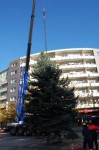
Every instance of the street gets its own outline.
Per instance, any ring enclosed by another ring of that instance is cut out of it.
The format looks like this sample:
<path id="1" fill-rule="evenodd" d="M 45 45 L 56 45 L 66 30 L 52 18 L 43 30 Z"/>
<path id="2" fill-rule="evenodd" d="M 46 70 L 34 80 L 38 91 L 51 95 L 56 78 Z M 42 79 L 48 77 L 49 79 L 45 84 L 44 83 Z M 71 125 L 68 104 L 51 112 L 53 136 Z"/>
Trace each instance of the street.
<path id="1" fill-rule="evenodd" d="M 33 136 L 10 136 L 9 134 L 3 133 L 1 134 L 0 132 L 0 150 L 57 150 L 55 149 L 60 150 L 71 150 L 71 146 L 73 143 L 74 147 L 74 150 L 78 150 L 79 149 L 78 146 L 79 144 L 81 149 L 82 147 L 82 143 L 83 139 L 81 135 L 81 132 L 79 132 L 80 138 L 76 140 L 67 140 L 64 144 L 54 145 L 47 145 L 46 143 L 46 139 L 42 138 L 38 138 Z M 99 143 L 99 137 L 98 139 L 98 145 Z"/>
<path id="2" fill-rule="evenodd" d="M 53 150 L 57 149 L 55 145 L 51 146 L 50 144 L 49 147 L 46 143 L 46 139 L 45 141 L 44 138 L 38 138 L 31 136 L 11 136 L 8 134 L 0 134 L 0 150 L 33 150 L 31 149 L 36 150 L 41 150 L 45 149 L 43 150 L 55 149 Z M 58 149 L 59 150 L 63 150 L 63 147 L 59 146 Z"/>
<path id="3" fill-rule="evenodd" d="M 36 145 L 38 144 L 37 140 L 38 139 L 30 136 L 11 136 L 7 134 L 0 134 L 0 149 L 3 150 L 33 150 L 31 149 L 36 150 L 37 150 L 40 148 Z M 39 142 L 42 143 L 42 139 L 40 140 L 39 138 Z"/>
<path id="4" fill-rule="evenodd" d="M 66 140 L 68 141 L 64 144 L 54 145 L 47 145 L 46 143 L 46 139 L 42 138 L 38 138 L 33 136 L 11 136 L 8 134 L 0 134 L 0 150 L 57 150 L 55 149 L 60 150 L 68 150 L 70 149 L 71 141 L 71 140 Z M 72 143 L 76 143 L 75 147 L 78 144 L 77 141 L 73 142 L 73 140 Z"/>

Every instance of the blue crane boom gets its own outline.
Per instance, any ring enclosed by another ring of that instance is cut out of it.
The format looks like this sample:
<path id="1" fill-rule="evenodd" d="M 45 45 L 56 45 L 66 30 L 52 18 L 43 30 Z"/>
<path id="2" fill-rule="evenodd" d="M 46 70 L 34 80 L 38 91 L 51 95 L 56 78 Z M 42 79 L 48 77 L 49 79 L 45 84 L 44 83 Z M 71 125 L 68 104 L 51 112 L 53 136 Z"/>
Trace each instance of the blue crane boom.
<path id="1" fill-rule="evenodd" d="M 33 133 L 34 132 L 30 130 L 29 126 L 27 126 L 24 122 L 24 118 L 26 117 L 25 114 L 25 101 L 23 97 L 24 94 L 25 96 L 26 92 L 26 88 L 25 88 L 28 84 L 28 76 L 29 64 L 30 58 L 31 46 L 32 36 L 34 21 L 35 10 L 36 0 L 33 0 L 32 15 L 31 14 L 30 26 L 29 35 L 27 49 L 26 64 L 26 66 L 22 68 L 21 66 L 20 69 L 20 81 L 19 85 L 18 100 L 17 111 L 18 117 L 15 118 L 16 122 L 17 123 L 8 123 L 7 126 L 7 131 L 10 131 L 10 134 L 13 135 L 24 135 L 24 133 L 27 135 L 32 135 Z"/>
<path id="2" fill-rule="evenodd" d="M 23 95 L 27 93 L 26 92 L 25 88 L 28 84 L 28 73 L 29 67 L 30 55 L 31 49 L 32 39 L 32 35 L 34 22 L 35 12 L 36 0 L 33 0 L 32 14 L 31 15 L 30 26 L 29 35 L 27 48 L 26 63 L 25 72 L 24 73 L 22 86 L 21 89 L 22 87 L 21 92 L 21 96 L 19 96 L 18 100 L 17 113 L 19 117 L 16 117 L 16 122 L 21 121 L 23 121 L 25 117 L 25 112 L 21 110 L 24 110 L 25 108 L 25 102 L 23 98 Z"/>

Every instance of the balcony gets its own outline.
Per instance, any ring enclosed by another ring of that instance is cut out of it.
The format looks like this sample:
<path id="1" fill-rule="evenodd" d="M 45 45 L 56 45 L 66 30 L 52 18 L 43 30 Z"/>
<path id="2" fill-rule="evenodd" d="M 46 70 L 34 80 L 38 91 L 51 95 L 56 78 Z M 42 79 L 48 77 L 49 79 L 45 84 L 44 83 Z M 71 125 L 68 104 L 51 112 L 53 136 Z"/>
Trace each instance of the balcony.
<path id="1" fill-rule="evenodd" d="M 69 65 L 65 64 L 67 65 L 62 65 L 58 68 L 63 69 L 70 69 L 83 68 L 96 68 L 97 67 L 96 64 L 77 64 Z"/>
<path id="2" fill-rule="evenodd" d="M 37 62 L 38 61 L 31 60 L 29 64 L 31 65 L 29 66 L 36 64 Z"/>
<path id="3" fill-rule="evenodd" d="M 71 60 L 74 59 L 72 60 L 76 59 L 74 60 L 83 59 L 95 59 L 95 57 L 91 55 L 86 55 L 88 56 L 84 55 L 75 55 L 74 53 L 74 55 L 60 56 L 55 56 L 54 58 L 50 58 L 50 60 L 56 61 L 60 60 L 58 61 L 63 60 Z"/>
<path id="4" fill-rule="evenodd" d="M 78 104 L 76 108 L 80 109 L 81 108 L 98 108 L 99 106 L 99 104 L 93 104 L 95 105 L 91 104 Z"/>
<path id="5" fill-rule="evenodd" d="M 91 83 L 90 86 L 95 87 L 99 86 L 99 83 Z"/>
<path id="6" fill-rule="evenodd" d="M 70 86 L 70 87 L 74 87 L 75 86 L 77 88 L 90 87 L 99 87 L 99 83 L 74 83 L 76 84 L 71 83 Z"/>
<path id="7" fill-rule="evenodd" d="M 2 109 L 6 108 L 6 104 L 0 104 L 0 109 Z"/>
<path id="8" fill-rule="evenodd" d="M 2 88 L 1 90 L 0 88 L 0 93 L 7 92 L 7 88 Z"/>
<path id="9" fill-rule="evenodd" d="M 63 73 L 61 77 L 62 79 L 62 77 L 66 78 L 68 76 L 70 78 L 75 78 L 88 77 L 98 77 L 99 75 L 98 73 L 86 73 L 77 72 L 73 73 Z"/>
<path id="10" fill-rule="evenodd" d="M 99 92 L 97 91 L 98 92 L 88 93 L 86 91 L 86 93 L 78 91 L 75 91 L 75 96 L 79 96 L 81 98 L 87 98 L 85 97 L 89 98 L 88 97 L 90 98 L 95 97 L 99 97 Z"/>
<path id="11" fill-rule="evenodd" d="M 0 83 L 0 85 L 4 85 L 7 84 L 7 80 L 1 80 Z"/>
<path id="12" fill-rule="evenodd" d="M 8 99 L 7 98 L 7 96 L 0 96 L 0 101 Z"/>
<path id="13" fill-rule="evenodd" d="M 89 93 L 85 93 L 77 91 L 75 91 L 75 96 L 78 96 L 84 98 L 85 97 L 89 97 Z"/>

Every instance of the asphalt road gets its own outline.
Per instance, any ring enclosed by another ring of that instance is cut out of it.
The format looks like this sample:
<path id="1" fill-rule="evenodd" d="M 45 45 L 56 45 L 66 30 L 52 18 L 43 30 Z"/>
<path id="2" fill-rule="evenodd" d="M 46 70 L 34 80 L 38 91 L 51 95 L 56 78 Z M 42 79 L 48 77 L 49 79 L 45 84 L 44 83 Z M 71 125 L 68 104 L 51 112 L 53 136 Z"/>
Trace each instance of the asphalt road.
<path id="1" fill-rule="evenodd" d="M 46 143 L 46 139 L 42 138 L 38 138 L 33 136 L 12 136 L 8 134 L 0 134 L 0 150 L 71 150 L 71 146 L 73 143 L 74 147 L 74 150 L 78 150 L 79 149 L 81 150 L 82 146 L 82 143 L 83 139 L 81 135 L 81 133 L 79 130 L 78 133 L 80 136 L 80 138 L 76 140 L 67 140 L 66 143 L 61 145 L 62 144 L 58 145 L 47 145 Z M 99 137 L 98 139 L 98 146 L 99 144 Z M 80 145 L 80 148 L 78 148 L 78 145 Z"/>
<path id="2" fill-rule="evenodd" d="M 70 147 L 72 143 L 76 143 L 75 147 L 76 146 L 77 148 L 77 143 L 78 145 L 77 141 L 72 141 L 72 142 L 71 144 L 71 140 L 66 140 L 68 141 L 64 144 L 56 145 L 47 145 L 46 143 L 46 139 L 42 138 L 39 138 L 31 136 L 30 137 L 28 136 L 12 136 L 8 134 L 0 134 L 0 150 L 70 150 Z M 75 150 L 77 150 L 76 148 Z"/>
<path id="3" fill-rule="evenodd" d="M 25 136 L 11 136 L 8 134 L 0 134 L 0 150 L 33 150 L 31 149 L 35 150 L 39 150 L 39 147 L 37 145 L 39 144 L 37 138 L 32 137 L 30 136 L 31 137 Z M 42 139 L 40 140 L 39 138 L 39 142 L 42 143 Z"/>
<path id="4" fill-rule="evenodd" d="M 39 138 L 31 136 L 11 136 L 8 134 L 0 134 L 0 150 L 57 150 L 55 149 L 60 150 L 64 150 L 64 146 L 49 145 L 49 147 L 46 143 L 46 139 L 42 138 Z M 65 150 L 66 150 L 66 146 L 65 145 Z"/>

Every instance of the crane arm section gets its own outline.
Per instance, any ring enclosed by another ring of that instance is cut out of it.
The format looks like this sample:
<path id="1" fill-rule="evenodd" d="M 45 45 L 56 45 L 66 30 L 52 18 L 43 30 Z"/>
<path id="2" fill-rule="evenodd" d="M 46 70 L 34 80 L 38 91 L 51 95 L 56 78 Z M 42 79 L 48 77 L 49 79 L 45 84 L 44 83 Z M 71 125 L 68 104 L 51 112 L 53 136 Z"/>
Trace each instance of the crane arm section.
<path id="1" fill-rule="evenodd" d="M 31 47 L 32 35 L 34 22 L 35 12 L 36 0 L 34 0 L 33 3 L 32 12 L 30 24 L 30 28 L 28 42 L 27 52 L 26 63 L 26 67 L 25 72 L 28 72 L 29 66 L 30 57 Z"/>
<path id="2" fill-rule="evenodd" d="M 24 120 L 25 116 L 25 110 L 24 112 L 25 108 L 25 100 L 23 99 L 23 95 L 27 94 L 26 93 L 26 89 L 25 88 L 28 84 L 28 75 L 29 65 L 30 57 L 31 47 L 32 35 L 34 22 L 35 12 L 36 0 L 33 0 L 33 4 L 31 17 L 30 24 L 29 36 L 28 41 L 27 50 L 26 63 L 25 72 L 24 73 L 22 86 L 20 86 L 21 88 L 21 95 L 20 93 L 21 97 L 20 95 L 18 99 L 17 114 L 19 115 L 19 118 L 16 117 L 16 121 L 18 122 L 19 120 L 22 121 Z"/>

